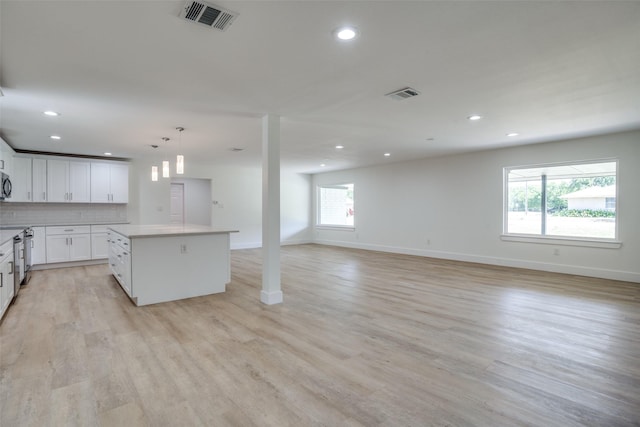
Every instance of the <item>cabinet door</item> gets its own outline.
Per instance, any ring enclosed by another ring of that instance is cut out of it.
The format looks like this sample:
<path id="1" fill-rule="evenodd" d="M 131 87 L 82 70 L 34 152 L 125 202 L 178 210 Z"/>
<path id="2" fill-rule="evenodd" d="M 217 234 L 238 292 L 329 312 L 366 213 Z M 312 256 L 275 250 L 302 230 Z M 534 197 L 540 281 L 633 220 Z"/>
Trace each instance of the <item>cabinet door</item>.
<path id="1" fill-rule="evenodd" d="M 32 201 L 37 202 L 47 202 L 47 163 L 46 159 L 42 159 L 34 158 L 32 161 Z"/>
<path id="2" fill-rule="evenodd" d="M 46 242 L 45 227 L 33 227 L 34 236 L 31 241 L 32 247 L 32 265 L 46 264 Z"/>
<path id="3" fill-rule="evenodd" d="M 64 262 L 69 261 L 69 235 L 51 235 L 46 237 L 46 262 L 51 263 Z"/>
<path id="4" fill-rule="evenodd" d="M 15 157 L 13 162 L 14 170 L 13 174 L 11 177 L 13 188 L 12 195 L 10 201 L 15 202 L 32 202 L 32 158 Z"/>
<path id="5" fill-rule="evenodd" d="M 91 163 L 91 202 L 96 203 L 106 203 L 110 202 L 110 182 L 109 178 L 110 174 L 110 166 L 106 163 L 95 163 Z"/>
<path id="6" fill-rule="evenodd" d="M 107 233 L 91 233 L 91 259 L 105 259 L 109 257 L 109 252 L 108 237 Z"/>
<path id="7" fill-rule="evenodd" d="M 69 261 L 76 261 L 87 260 L 91 259 L 91 234 L 73 234 L 68 236 L 70 240 L 69 241 Z"/>
<path id="8" fill-rule="evenodd" d="M 129 169 L 128 165 L 112 164 L 110 170 L 111 203 L 128 203 L 128 173 Z"/>
<path id="9" fill-rule="evenodd" d="M 47 202 L 67 202 L 69 198 L 69 162 L 61 160 L 47 160 Z"/>
<path id="10" fill-rule="evenodd" d="M 69 161 L 69 202 L 86 203 L 91 201 L 90 196 L 90 191 L 91 171 L 89 162 L 83 162 Z"/>

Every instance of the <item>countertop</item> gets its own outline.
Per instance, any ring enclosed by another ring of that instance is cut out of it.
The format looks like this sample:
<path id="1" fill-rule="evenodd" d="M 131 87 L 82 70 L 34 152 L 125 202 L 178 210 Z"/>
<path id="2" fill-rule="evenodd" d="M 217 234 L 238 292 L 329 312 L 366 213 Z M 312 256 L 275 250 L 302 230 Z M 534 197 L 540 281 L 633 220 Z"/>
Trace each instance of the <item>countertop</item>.
<path id="1" fill-rule="evenodd" d="M 22 233 L 23 230 L 13 229 L 11 230 L 0 230 L 0 246 L 13 239 L 17 234 Z"/>
<path id="2" fill-rule="evenodd" d="M 118 225 L 110 226 L 107 228 L 128 238 L 155 237 L 161 237 L 183 235 L 223 234 L 228 233 L 238 232 L 238 230 L 228 230 L 216 228 L 208 226 L 188 224 L 182 225 Z"/>

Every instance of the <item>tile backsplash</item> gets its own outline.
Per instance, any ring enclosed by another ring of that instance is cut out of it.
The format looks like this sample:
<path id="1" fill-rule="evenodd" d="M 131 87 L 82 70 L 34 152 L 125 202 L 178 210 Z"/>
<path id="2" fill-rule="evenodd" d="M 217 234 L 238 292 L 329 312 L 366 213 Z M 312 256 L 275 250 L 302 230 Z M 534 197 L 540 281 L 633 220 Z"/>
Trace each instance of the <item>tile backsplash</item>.
<path id="1" fill-rule="evenodd" d="M 23 225 L 37 226 L 42 225 L 66 225 L 112 223 L 118 223 L 127 222 L 127 204 L 121 204 L 53 203 L 21 203 L 1 202 L 0 207 L 0 226 Z"/>

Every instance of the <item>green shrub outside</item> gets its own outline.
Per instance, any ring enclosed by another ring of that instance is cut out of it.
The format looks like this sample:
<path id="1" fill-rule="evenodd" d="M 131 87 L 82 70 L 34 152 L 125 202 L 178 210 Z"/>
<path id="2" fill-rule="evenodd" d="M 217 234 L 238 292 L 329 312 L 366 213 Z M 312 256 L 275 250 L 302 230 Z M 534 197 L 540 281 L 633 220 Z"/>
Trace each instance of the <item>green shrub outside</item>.
<path id="1" fill-rule="evenodd" d="M 552 216 L 573 217 L 596 218 L 615 218 L 616 216 L 615 211 L 602 210 L 580 209 L 563 209 L 553 213 Z"/>

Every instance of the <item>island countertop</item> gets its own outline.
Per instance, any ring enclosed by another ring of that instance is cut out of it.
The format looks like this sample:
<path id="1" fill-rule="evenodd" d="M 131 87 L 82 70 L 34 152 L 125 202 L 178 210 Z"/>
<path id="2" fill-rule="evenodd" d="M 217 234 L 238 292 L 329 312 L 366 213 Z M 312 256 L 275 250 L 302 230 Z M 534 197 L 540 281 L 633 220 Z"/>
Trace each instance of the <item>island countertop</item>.
<path id="1" fill-rule="evenodd" d="M 222 234 L 238 232 L 238 230 L 226 230 L 203 225 L 187 224 L 182 225 L 176 224 L 159 224 L 155 225 L 112 225 L 107 228 L 130 239 L 146 237 L 161 237 L 186 235 Z"/>

